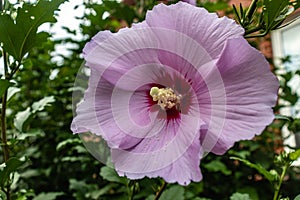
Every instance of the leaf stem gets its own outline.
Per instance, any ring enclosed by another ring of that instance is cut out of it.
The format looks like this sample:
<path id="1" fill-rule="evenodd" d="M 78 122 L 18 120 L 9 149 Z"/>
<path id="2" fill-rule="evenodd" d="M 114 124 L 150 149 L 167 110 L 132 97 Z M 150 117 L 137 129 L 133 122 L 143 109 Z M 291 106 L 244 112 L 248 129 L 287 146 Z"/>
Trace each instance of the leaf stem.
<path id="1" fill-rule="evenodd" d="M 254 35 L 245 35 L 244 38 L 254 38 L 263 37 L 267 35 L 268 33 L 268 31 L 266 31 L 260 34 Z"/>
<path id="2" fill-rule="evenodd" d="M 167 185 L 167 184 L 163 179 L 163 183 L 162 186 L 161 186 L 156 194 L 155 199 L 153 200 L 158 200 L 162 194 Z"/>
<path id="3" fill-rule="evenodd" d="M 3 95 L 2 97 L 2 101 L 1 118 L 1 135 L 2 143 L 1 145 L 3 149 L 4 158 L 4 162 L 8 162 L 7 161 L 9 158 L 9 153 L 7 141 L 6 132 L 6 110 L 7 94 L 7 90 L 6 90 Z"/>
<path id="4" fill-rule="evenodd" d="M 2 102 L 1 115 L 0 120 L 1 118 L 1 137 L 2 141 L 1 145 L 3 149 L 4 158 L 4 162 L 6 162 L 9 158 L 9 153 L 6 134 L 6 112 L 7 94 L 7 88 L 2 97 Z M 9 74 L 8 69 L 7 54 L 3 48 L 2 49 L 2 54 L 4 63 L 4 67 L 5 79 L 8 79 Z M 0 11 L 4 10 L 3 9 L 3 4 L 2 0 L 0 0 Z"/>
<path id="5" fill-rule="evenodd" d="M 0 120 L 1 126 L 1 145 L 3 150 L 4 160 L 5 164 L 9 159 L 9 149 L 7 141 L 6 124 L 6 115 L 7 97 L 7 93 L 8 89 L 6 89 L 2 97 L 2 104 Z M 7 54 L 3 48 L 2 49 L 2 54 L 4 62 L 4 67 L 5 79 L 8 79 L 9 74 L 8 69 L 8 67 Z M 11 200 L 10 189 L 10 184 L 8 183 L 6 187 L 6 188 L 5 192 L 8 200 Z M 4 9 L 4 2 L 1 0 L 0 1 L 0 11 L 1 13 Z"/>
<path id="6" fill-rule="evenodd" d="M 17 66 L 13 69 L 12 69 L 10 74 L 8 75 L 8 79 L 11 80 L 13 76 L 19 69 L 21 65 L 21 62 L 18 62 Z"/>
<path id="7" fill-rule="evenodd" d="M 0 122 L 1 120 L 1 145 L 3 150 L 4 160 L 5 164 L 9 159 L 9 147 L 7 141 L 6 122 L 6 115 L 7 97 L 7 93 L 8 89 L 6 89 L 2 97 L 2 104 Z M 2 54 L 4 62 L 4 67 L 5 79 L 10 80 L 9 77 L 8 67 L 7 58 L 7 54 L 3 49 Z M 10 192 L 10 184 L 8 183 L 6 187 L 6 191 L 7 199 L 9 200 L 11 199 Z"/>
<path id="8" fill-rule="evenodd" d="M 259 26 L 254 28 L 253 28 L 245 31 L 245 36 L 246 36 L 250 34 L 261 30 L 261 27 Z"/>
<path id="9" fill-rule="evenodd" d="M 131 181 L 133 182 L 129 181 L 127 183 L 128 197 L 129 200 L 133 200 L 135 191 L 136 181 Z M 133 183 L 132 188 L 130 185 Z"/>
<path id="10" fill-rule="evenodd" d="M 285 164 L 283 167 L 283 170 L 280 177 L 278 185 L 275 185 L 275 191 L 274 195 L 273 200 L 279 200 L 280 190 L 284 177 L 289 166 L 289 164 Z"/>

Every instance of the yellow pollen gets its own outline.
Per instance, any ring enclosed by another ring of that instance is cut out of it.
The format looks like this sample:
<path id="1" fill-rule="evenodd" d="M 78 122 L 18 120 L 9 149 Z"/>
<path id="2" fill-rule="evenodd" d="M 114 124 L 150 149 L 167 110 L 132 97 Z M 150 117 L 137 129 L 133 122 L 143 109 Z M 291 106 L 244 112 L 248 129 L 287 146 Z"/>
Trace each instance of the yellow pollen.
<path id="1" fill-rule="evenodd" d="M 153 101 L 157 101 L 157 104 L 164 110 L 173 108 L 175 105 L 178 110 L 180 104 L 181 96 L 176 94 L 173 89 L 169 88 L 164 88 L 152 87 L 150 91 L 150 95 L 152 96 L 153 100 Z"/>

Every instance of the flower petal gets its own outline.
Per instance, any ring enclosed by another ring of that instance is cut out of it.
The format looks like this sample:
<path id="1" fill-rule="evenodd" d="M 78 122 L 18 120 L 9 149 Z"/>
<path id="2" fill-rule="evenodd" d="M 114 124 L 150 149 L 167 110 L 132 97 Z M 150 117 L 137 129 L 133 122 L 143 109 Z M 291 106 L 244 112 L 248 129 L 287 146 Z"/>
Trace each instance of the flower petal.
<path id="1" fill-rule="evenodd" d="M 205 48 L 212 59 L 217 58 L 220 54 L 222 50 L 226 40 L 229 38 L 242 37 L 245 31 L 239 26 L 233 20 L 226 17 L 219 18 L 215 13 L 208 13 L 208 11 L 203 8 L 199 8 L 184 2 L 179 2 L 176 4 L 168 6 L 163 4 L 160 4 L 154 7 L 152 11 L 147 12 L 146 19 L 147 24 L 151 27 L 158 27 L 165 28 L 177 31 L 183 33 L 197 41 L 201 45 Z"/>
<path id="2" fill-rule="evenodd" d="M 202 136 L 202 140 L 207 151 L 210 151 L 212 146 L 205 146 L 213 140 L 211 144 L 215 143 L 217 137 L 217 143 L 212 150 L 213 153 L 222 154 L 232 146 L 236 141 L 253 138 L 255 134 L 260 134 L 266 126 L 272 122 L 274 118 L 273 111 L 271 107 L 275 106 L 277 98 L 277 91 L 279 86 L 279 82 L 270 70 L 270 67 L 263 55 L 249 45 L 246 40 L 239 38 L 234 39 L 229 39 L 226 43 L 225 47 L 220 58 L 216 64 L 219 72 L 213 73 L 206 77 L 206 80 L 212 80 L 216 87 L 224 85 L 226 94 L 221 96 L 219 90 L 209 90 L 212 99 L 216 98 L 220 100 L 225 99 L 226 103 L 225 107 L 221 104 L 215 104 L 212 110 L 216 123 L 211 126 L 221 126 L 223 131 L 219 134 L 212 131 L 214 127 L 209 127 L 208 130 L 203 130 Z M 222 78 L 222 82 L 217 83 L 212 76 L 217 73 L 221 74 Z M 203 121 L 211 120 L 211 116 L 202 116 L 207 118 Z M 221 116 L 226 114 L 223 122 Z"/>
<path id="3" fill-rule="evenodd" d="M 191 180 L 196 181 L 200 181 L 202 177 L 199 167 L 202 151 L 199 140 L 199 130 L 201 125 L 203 124 L 198 117 L 196 118 L 189 115 L 183 117 L 178 121 L 172 121 L 164 126 L 161 132 L 155 136 L 150 138 L 146 138 L 129 150 L 121 149 L 112 149 L 112 160 L 116 169 L 120 175 L 126 175 L 128 178 L 133 179 L 141 178 L 146 176 L 151 177 L 156 177 L 160 176 L 169 182 L 177 182 L 183 185 L 188 184 Z"/>
<path id="4" fill-rule="evenodd" d="M 263 130 L 274 118 L 271 107 L 275 105 L 278 82 L 269 69 L 268 63 L 260 53 L 251 47 L 243 37 L 244 30 L 232 20 L 225 17 L 219 19 L 216 14 L 209 14 L 204 8 L 197 8 L 186 3 L 180 2 L 174 5 L 168 6 L 161 4 L 154 7 L 153 11 L 148 12 L 145 21 L 130 28 L 121 29 L 118 33 L 99 32 L 84 49 L 84 57 L 91 70 L 88 89 L 85 94 L 84 100 L 77 108 L 77 114 L 72 123 L 72 129 L 74 133 L 90 131 L 103 137 L 111 150 L 111 158 L 119 174 L 134 179 L 145 177 L 162 177 L 168 182 L 176 182 L 185 185 L 191 181 L 199 181 L 202 177 L 199 167 L 200 159 L 205 151 L 222 154 L 238 140 L 249 139 Z M 180 111 L 175 109 L 176 113 L 175 117 L 169 118 L 170 110 L 161 109 L 152 99 L 149 94 L 150 90 L 153 85 L 172 88 L 177 94 L 182 95 L 180 99 Z"/>
<path id="5" fill-rule="evenodd" d="M 108 146 L 112 149 L 112 160 L 118 172 L 132 178 L 142 176 L 155 177 L 159 176 L 164 178 L 170 182 L 178 182 L 181 184 L 188 184 L 191 180 L 198 181 L 202 178 L 199 167 L 200 158 L 202 154 L 199 140 L 200 134 L 200 126 L 204 124 L 198 116 L 199 109 L 197 104 L 192 104 L 196 106 L 189 109 L 188 114 L 182 114 L 179 119 L 168 120 L 164 117 L 157 118 L 157 112 L 149 110 L 146 94 L 141 89 L 134 92 L 126 91 L 118 88 L 99 76 L 99 72 L 92 69 L 90 78 L 89 87 L 85 95 L 85 101 L 79 105 L 77 110 L 78 114 L 74 119 L 72 125 L 73 132 L 77 132 L 90 131 L 101 136 L 108 142 Z"/>
<path id="6" fill-rule="evenodd" d="M 197 182 L 202 179 L 202 175 L 200 169 L 200 160 L 203 154 L 201 147 L 199 145 L 200 143 L 198 138 L 195 138 L 194 142 L 190 145 L 188 149 L 182 154 L 182 156 L 168 166 L 158 170 L 146 173 L 142 173 L 126 172 L 117 169 L 118 175 L 122 176 L 126 175 L 129 179 L 140 179 L 146 176 L 150 178 L 162 177 L 166 181 L 170 183 L 174 183 L 176 182 L 181 185 L 188 185 L 192 181 Z M 118 166 L 120 161 L 118 156 L 123 156 L 123 154 L 119 154 L 119 151 L 115 151 L 113 148 L 112 152 L 112 156 L 117 160 L 117 164 Z M 125 162 L 128 164 L 133 164 L 140 165 L 140 163 L 137 163 L 134 157 L 130 156 L 131 157 L 125 156 L 129 159 Z M 132 166 L 125 166 L 130 168 Z M 151 163 L 153 160 L 151 158 Z M 145 158 L 149 158 L 148 156 Z M 153 161 L 155 162 L 157 163 L 157 161 Z"/>
<path id="7" fill-rule="evenodd" d="M 196 69 L 200 67 L 204 64 L 211 61 L 211 57 L 203 47 L 192 38 L 180 32 L 168 29 L 160 28 L 150 28 L 143 25 L 142 28 L 128 29 L 116 33 L 104 40 L 98 39 L 102 42 L 96 45 L 88 45 L 93 47 L 93 50 L 88 52 L 90 53 L 84 56 L 88 66 L 95 69 L 104 75 L 105 79 L 114 84 L 115 84 L 121 76 L 127 73 L 134 68 L 147 64 L 151 67 L 151 64 L 157 64 L 170 63 L 169 67 L 174 69 L 179 72 L 189 73 L 193 72 L 192 68 Z M 177 63 L 172 62 L 173 56 L 166 56 L 167 53 L 173 54 L 179 58 Z M 128 90 L 129 83 L 119 87 Z M 146 73 L 144 76 L 140 76 L 140 78 L 147 77 Z"/>
<path id="8" fill-rule="evenodd" d="M 113 35 L 110 31 L 106 30 L 104 31 L 98 32 L 91 40 L 91 41 L 86 44 L 83 50 L 83 53 L 84 57 L 92 51 L 93 51 L 96 46 L 99 45 L 105 40 Z"/>

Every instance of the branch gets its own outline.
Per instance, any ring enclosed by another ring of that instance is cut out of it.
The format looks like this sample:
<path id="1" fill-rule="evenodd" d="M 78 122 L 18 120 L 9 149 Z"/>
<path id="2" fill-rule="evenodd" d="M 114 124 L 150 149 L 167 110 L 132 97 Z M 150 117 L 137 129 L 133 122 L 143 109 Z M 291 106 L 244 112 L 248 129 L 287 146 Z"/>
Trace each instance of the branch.
<path id="1" fill-rule="evenodd" d="M 156 196 L 154 200 L 158 200 L 162 194 L 167 185 L 167 184 L 164 180 L 163 183 L 159 190 L 156 194 Z"/>

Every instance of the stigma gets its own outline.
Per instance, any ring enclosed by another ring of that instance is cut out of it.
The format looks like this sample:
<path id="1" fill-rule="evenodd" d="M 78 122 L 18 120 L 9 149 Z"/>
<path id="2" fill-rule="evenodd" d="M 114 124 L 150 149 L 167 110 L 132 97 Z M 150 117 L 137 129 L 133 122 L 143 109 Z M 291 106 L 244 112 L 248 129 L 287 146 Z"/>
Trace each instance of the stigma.
<path id="1" fill-rule="evenodd" d="M 182 97 L 180 94 L 176 94 L 173 89 L 169 88 L 164 88 L 152 87 L 150 91 L 150 95 L 153 99 L 153 101 L 157 102 L 157 104 L 162 108 L 160 109 L 167 110 L 172 109 L 174 106 L 179 112 L 180 110 L 180 102 Z"/>

